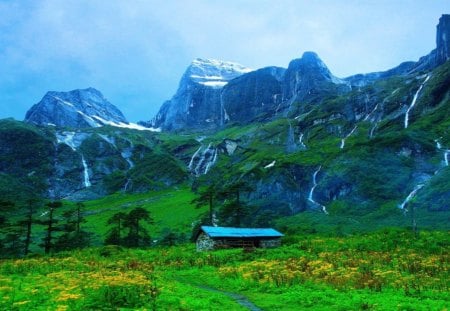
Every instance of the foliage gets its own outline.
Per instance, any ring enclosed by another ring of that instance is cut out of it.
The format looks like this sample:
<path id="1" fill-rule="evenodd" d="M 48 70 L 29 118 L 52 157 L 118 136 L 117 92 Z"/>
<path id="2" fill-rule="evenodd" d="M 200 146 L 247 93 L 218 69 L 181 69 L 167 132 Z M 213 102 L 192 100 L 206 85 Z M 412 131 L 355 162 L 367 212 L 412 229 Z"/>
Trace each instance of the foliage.
<path id="1" fill-rule="evenodd" d="M 111 246 L 60 253 L 56 256 L 0 261 L 0 309 L 32 310 L 33 306 L 51 310 L 75 310 L 120 308 L 160 310 L 216 310 L 220 309 L 239 310 L 243 309 L 228 294 L 239 293 L 247 297 L 263 310 L 292 310 L 305 309 L 358 310 L 362 309 L 383 310 L 444 310 L 450 302 L 448 297 L 449 283 L 449 232 L 422 232 L 416 240 L 409 232 L 398 229 L 386 229 L 379 232 L 342 238 L 313 235 L 290 236 L 288 244 L 276 249 L 258 249 L 251 253 L 236 249 L 197 253 L 192 244 L 152 249 L 124 249 Z"/>
<path id="2" fill-rule="evenodd" d="M 106 244 L 122 245 L 129 247 L 136 247 L 150 245 L 151 243 L 148 231 L 143 227 L 141 222 L 143 221 L 149 224 L 153 223 L 153 220 L 147 210 L 141 207 L 136 207 L 127 214 L 122 212 L 116 213 L 108 220 L 108 225 L 115 225 L 110 231 L 105 241 Z M 122 233 L 124 229 L 128 229 L 128 234 L 122 238 Z"/>

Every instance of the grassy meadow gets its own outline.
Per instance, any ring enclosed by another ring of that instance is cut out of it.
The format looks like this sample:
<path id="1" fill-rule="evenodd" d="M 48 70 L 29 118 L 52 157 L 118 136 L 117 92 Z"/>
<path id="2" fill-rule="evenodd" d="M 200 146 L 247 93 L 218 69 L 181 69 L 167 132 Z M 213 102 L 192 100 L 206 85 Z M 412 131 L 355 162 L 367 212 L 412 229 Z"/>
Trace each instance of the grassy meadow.
<path id="1" fill-rule="evenodd" d="M 35 256 L 31 258 L 0 260 L 0 310 L 249 310 L 234 300 L 230 293 L 243 295 L 261 310 L 447 310 L 450 304 L 449 291 L 449 232 L 422 231 L 417 239 L 410 232 L 397 229 L 388 229 L 373 233 L 343 237 L 330 237 L 318 235 L 300 235 L 287 237 L 281 248 L 246 251 L 235 249 L 198 253 L 193 244 L 143 249 L 127 249 L 115 246 L 108 246 L 58 253 L 52 256 Z"/>

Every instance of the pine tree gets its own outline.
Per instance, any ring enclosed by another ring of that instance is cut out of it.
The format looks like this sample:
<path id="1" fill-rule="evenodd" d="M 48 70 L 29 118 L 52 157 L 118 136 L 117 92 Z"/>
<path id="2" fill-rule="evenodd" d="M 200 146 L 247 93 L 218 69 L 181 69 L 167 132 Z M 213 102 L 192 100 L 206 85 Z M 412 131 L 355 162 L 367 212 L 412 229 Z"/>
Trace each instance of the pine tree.
<path id="1" fill-rule="evenodd" d="M 214 225 L 214 217 L 213 202 L 217 195 L 217 191 L 215 186 L 214 185 L 210 185 L 205 189 L 199 192 L 199 196 L 193 200 L 192 199 L 191 203 L 196 205 L 196 208 L 200 208 L 203 206 L 208 205 L 209 207 L 209 221 L 208 225 Z"/>
<path id="2" fill-rule="evenodd" d="M 63 213 L 62 217 L 64 222 L 60 227 L 62 234 L 56 239 L 55 246 L 55 250 L 59 251 L 62 250 L 67 250 L 86 247 L 90 245 L 90 233 L 83 230 L 82 231 L 81 224 L 85 222 L 85 220 L 82 214 L 83 203 L 78 202 L 75 209 L 70 210 Z"/>
<path id="3" fill-rule="evenodd" d="M 54 211 L 57 209 L 62 207 L 63 205 L 61 201 L 53 201 L 46 204 L 48 208 L 48 213 L 49 217 L 48 220 L 43 222 L 43 224 L 47 225 L 47 230 L 46 228 L 47 233 L 42 245 L 46 254 L 49 254 L 53 246 L 53 242 L 52 241 L 53 237 L 53 233 L 59 229 L 54 225 L 58 222 L 54 217 Z"/>
<path id="4" fill-rule="evenodd" d="M 124 226 L 128 228 L 129 230 L 125 243 L 126 246 L 137 247 L 150 244 L 150 237 L 147 231 L 141 224 L 142 221 L 149 223 L 147 224 L 152 224 L 153 220 L 151 217 L 149 212 L 145 209 L 141 207 L 137 207 L 130 212 L 125 219 Z"/>
<path id="5" fill-rule="evenodd" d="M 118 212 L 108 219 L 107 224 L 110 225 L 114 225 L 114 227 L 113 228 L 109 230 L 108 234 L 105 240 L 105 244 L 118 245 L 122 245 L 124 244 L 122 236 L 123 224 L 127 216 L 128 215 L 122 212 Z"/>
<path id="6" fill-rule="evenodd" d="M 220 214 L 222 221 L 228 225 L 240 227 L 244 224 L 246 216 L 248 216 L 249 210 L 249 205 L 242 201 L 241 195 L 244 191 L 248 193 L 254 190 L 249 184 L 243 181 L 238 181 L 231 183 L 227 184 L 219 193 L 220 198 L 224 199 L 224 203 L 221 209 Z"/>

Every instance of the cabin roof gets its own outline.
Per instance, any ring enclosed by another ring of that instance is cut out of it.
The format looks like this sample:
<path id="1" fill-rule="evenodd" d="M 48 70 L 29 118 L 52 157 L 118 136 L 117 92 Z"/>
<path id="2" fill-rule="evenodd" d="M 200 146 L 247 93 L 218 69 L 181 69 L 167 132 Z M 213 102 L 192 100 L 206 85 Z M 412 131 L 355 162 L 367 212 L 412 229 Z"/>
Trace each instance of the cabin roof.
<path id="1" fill-rule="evenodd" d="M 201 226 L 201 230 L 206 233 L 209 237 L 214 238 L 228 237 L 239 238 L 267 237 L 274 238 L 278 238 L 284 235 L 274 229 L 270 228 L 246 228 L 224 227 Z"/>

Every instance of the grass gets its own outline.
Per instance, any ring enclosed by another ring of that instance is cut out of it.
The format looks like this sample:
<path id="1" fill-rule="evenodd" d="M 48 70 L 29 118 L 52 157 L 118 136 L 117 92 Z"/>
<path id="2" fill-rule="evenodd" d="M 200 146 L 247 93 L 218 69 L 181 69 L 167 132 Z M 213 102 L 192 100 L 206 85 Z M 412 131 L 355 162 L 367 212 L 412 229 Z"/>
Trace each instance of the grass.
<path id="1" fill-rule="evenodd" d="M 105 310 L 109 309 L 132 310 L 246 310 L 227 294 L 236 293 L 244 296 L 264 310 L 444 310 L 449 307 L 449 232 L 423 231 L 416 240 L 407 232 L 397 229 L 392 229 L 364 235 L 356 235 L 343 238 L 310 235 L 288 236 L 282 247 L 274 249 L 259 249 L 249 253 L 237 249 L 198 253 L 192 244 L 171 247 L 130 250 L 109 246 L 62 253 L 55 256 L 0 261 L 0 310 Z"/>
<path id="2" fill-rule="evenodd" d="M 166 228 L 177 228 L 181 233 L 190 234 L 192 228 L 191 224 L 200 217 L 200 215 L 206 211 L 205 209 L 197 209 L 189 203 L 196 197 L 186 185 L 176 190 L 167 190 L 137 194 L 123 194 L 119 193 L 96 200 L 86 202 L 87 221 L 86 226 L 89 231 L 94 231 L 103 238 L 108 229 L 106 225 L 108 219 L 114 214 L 121 211 L 127 212 L 136 207 L 140 206 L 149 211 L 154 221 L 154 225 L 150 225 L 150 234 L 156 238 Z"/>

